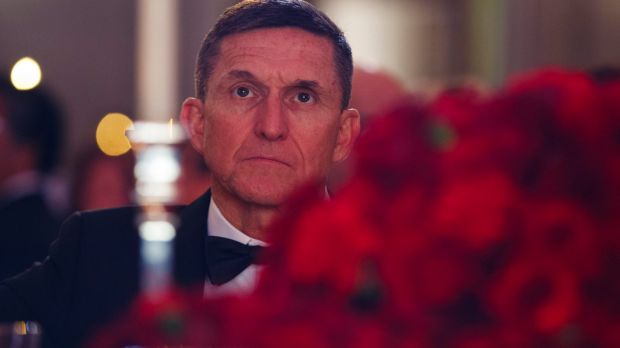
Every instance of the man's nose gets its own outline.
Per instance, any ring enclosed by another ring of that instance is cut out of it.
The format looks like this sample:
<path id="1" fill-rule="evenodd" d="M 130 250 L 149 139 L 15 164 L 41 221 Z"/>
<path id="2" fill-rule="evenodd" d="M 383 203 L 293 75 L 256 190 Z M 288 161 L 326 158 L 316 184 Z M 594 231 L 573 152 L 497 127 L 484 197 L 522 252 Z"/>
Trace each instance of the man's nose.
<path id="1" fill-rule="evenodd" d="M 262 104 L 258 109 L 258 113 L 255 128 L 256 135 L 264 139 L 271 141 L 285 140 L 288 135 L 288 121 L 286 112 L 283 105 L 280 100 L 280 99 L 275 96 L 270 96 L 264 100 Z"/>

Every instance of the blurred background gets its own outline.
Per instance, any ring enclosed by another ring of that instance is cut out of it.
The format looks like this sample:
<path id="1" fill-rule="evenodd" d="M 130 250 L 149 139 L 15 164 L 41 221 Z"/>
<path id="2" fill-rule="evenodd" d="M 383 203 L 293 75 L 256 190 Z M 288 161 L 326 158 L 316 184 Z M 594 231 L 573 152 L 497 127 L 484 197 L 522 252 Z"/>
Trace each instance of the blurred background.
<path id="1" fill-rule="evenodd" d="M 0 5 L 0 71 L 6 75 L 20 58 L 27 56 L 37 60 L 42 72 L 41 86 L 51 90 L 61 104 L 65 120 L 65 143 L 58 174 L 70 182 L 80 161 L 95 145 L 95 132 L 98 121 L 109 112 L 120 112 L 133 119 L 151 117 L 164 119 L 175 117 L 184 98 L 193 95 L 193 72 L 195 56 L 202 37 L 221 11 L 235 2 L 228 0 L 133 0 L 84 1 L 62 0 L 1 0 Z M 356 63 L 368 71 L 379 70 L 392 76 L 393 81 L 409 92 L 431 94 L 440 88 L 464 82 L 492 88 L 504 82 L 507 77 L 519 72 L 547 65 L 559 65 L 571 68 L 589 68 L 618 64 L 620 60 L 620 0 L 314 0 L 314 4 L 321 8 L 339 24 L 350 40 Z M 160 3 L 159 14 L 153 17 L 153 3 Z"/>

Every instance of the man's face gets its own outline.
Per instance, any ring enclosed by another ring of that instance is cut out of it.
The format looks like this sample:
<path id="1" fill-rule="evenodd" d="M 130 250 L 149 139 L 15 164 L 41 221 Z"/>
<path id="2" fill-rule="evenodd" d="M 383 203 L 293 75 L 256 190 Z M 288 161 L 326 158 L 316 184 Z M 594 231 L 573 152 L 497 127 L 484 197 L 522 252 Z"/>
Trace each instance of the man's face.
<path id="1" fill-rule="evenodd" d="M 232 35 L 222 40 L 218 57 L 207 85 L 207 95 L 204 105 L 195 99 L 185 101 L 183 113 L 195 112 L 201 120 L 192 125 L 192 144 L 201 149 L 206 162 L 213 175 L 213 194 L 229 195 L 235 199 L 260 205 L 277 206 L 298 186 L 309 179 L 324 179 L 331 164 L 346 157 L 359 130 L 359 117 L 355 110 L 340 111 L 342 93 L 334 62 L 334 48 L 328 39 L 294 28 L 268 28 Z"/>

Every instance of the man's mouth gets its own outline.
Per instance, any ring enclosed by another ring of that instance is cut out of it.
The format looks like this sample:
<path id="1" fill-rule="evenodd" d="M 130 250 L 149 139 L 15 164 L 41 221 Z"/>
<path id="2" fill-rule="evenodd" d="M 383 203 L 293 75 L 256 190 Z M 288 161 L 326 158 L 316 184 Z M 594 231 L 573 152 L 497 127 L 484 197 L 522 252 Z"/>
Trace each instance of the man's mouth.
<path id="1" fill-rule="evenodd" d="M 285 165 L 290 167 L 290 164 L 285 161 L 282 160 L 274 157 L 266 156 L 252 156 L 245 159 L 247 161 L 256 161 L 268 163 Z"/>

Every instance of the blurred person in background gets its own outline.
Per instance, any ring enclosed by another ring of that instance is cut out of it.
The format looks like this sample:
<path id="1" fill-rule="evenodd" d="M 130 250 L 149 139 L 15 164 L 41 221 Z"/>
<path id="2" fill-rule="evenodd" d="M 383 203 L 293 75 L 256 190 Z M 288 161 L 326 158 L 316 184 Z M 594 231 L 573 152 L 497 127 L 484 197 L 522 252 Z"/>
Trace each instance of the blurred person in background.
<path id="1" fill-rule="evenodd" d="M 350 103 L 351 107 L 357 109 L 360 114 L 361 132 L 365 131 L 371 121 L 376 117 L 384 113 L 390 108 L 405 100 L 410 94 L 401 84 L 397 78 L 384 71 L 359 65 L 354 68 L 352 82 L 351 100 Z M 329 174 L 327 186 L 330 193 L 337 191 L 351 176 L 352 168 L 355 161 L 354 153 L 348 158 L 342 162 L 335 164 Z"/>
<path id="2" fill-rule="evenodd" d="M 105 154 L 98 148 L 93 146 L 85 151 L 80 157 L 74 170 L 73 177 L 73 204 L 74 210 L 87 210 L 102 209 L 122 206 L 126 206 L 132 203 L 132 195 L 134 184 L 133 168 L 134 164 L 134 159 L 132 154 L 128 153 L 118 156 L 109 156 Z"/>
<path id="3" fill-rule="evenodd" d="M 63 215 L 50 205 L 46 179 L 56 166 L 61 152 L 62 138 L 62 121 L 58 106 L 49 94 L 40 88 L 27 91 L 17 91 L 2 74 L 0 78 L 0 279 L 14 275 L 32 266 L 34 262 L 41 261 L 46 257 L 48 246 L 54 240 Z"/>
<path id="4" fill-rule="evenodd" d="M 393 107 L 407 97 L 409 93 L 401 84 L 398 78 L 385 71 L 379 69 L 358 65 L 354 69 L 352 83 L 351 106 L 356 108 L 360 112 L 362 132 L 364 131 L 371 120 L 380 115 L 385 113 L 389 108 Z"/>
<path id="5" fill-rule="evenodd" d="M 103 209 L 131 205 L 133 201 L 135 178 L 133 172 L 135 161 L 132 153 L 128 153 L 118 156 L 107 156 L 97 148 L 93 147 L 85 152 L 79 160 L 74 172 L 73 199 L 74 210 L 88 210 Z M 201 156 L 194 150 L 189 142 L 181 144 L 180 153 L 181 172 L 176 184 L 177 192 L 175 203 L 180 204 L 189 204 L 205 192 L 210 186 L 210 173 Z"/>

